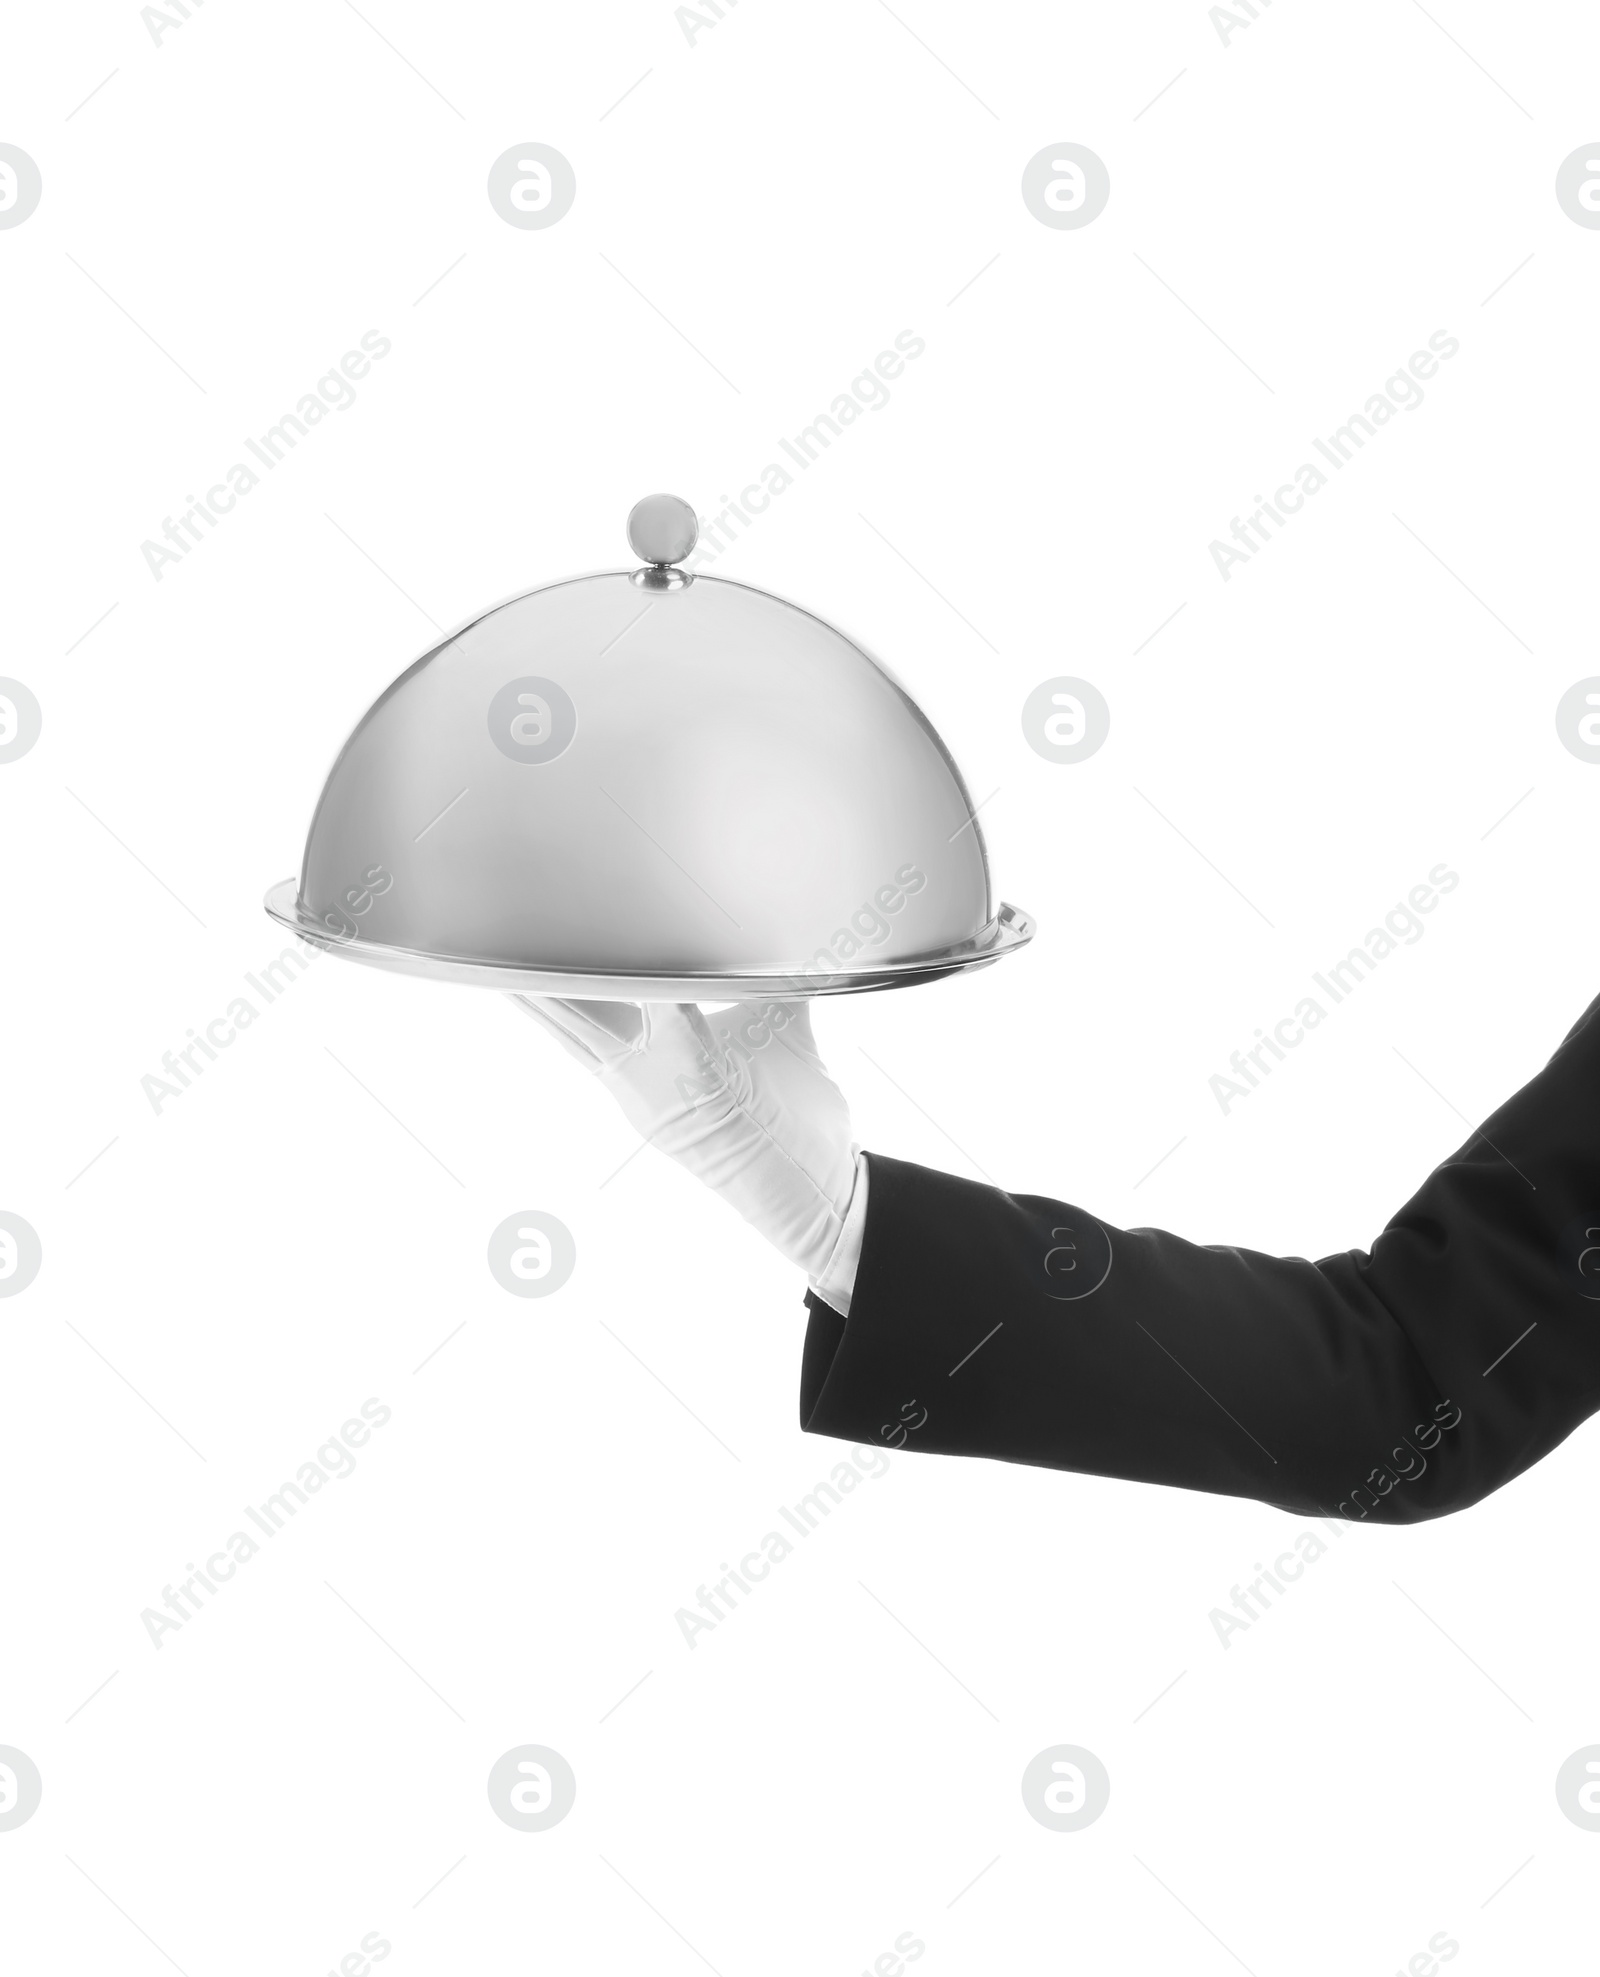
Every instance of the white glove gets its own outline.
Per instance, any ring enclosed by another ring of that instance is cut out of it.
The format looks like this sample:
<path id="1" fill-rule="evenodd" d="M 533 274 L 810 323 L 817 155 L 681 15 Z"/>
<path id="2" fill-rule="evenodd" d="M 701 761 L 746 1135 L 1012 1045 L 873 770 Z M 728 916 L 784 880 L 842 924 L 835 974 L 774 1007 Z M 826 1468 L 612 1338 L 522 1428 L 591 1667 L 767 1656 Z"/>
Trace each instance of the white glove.
<path id="1" fill-rule="evenodd" d="M 602 1002 L 515 995 L 511 997 L 607 1086 L 639 1133 L 714 1189 L 783 1254 L 806 1271 L 814 1289 L 836 1310 L 847 1314 L 866 1213 L 866 1164 L 851 1141 L 848 1106 L 815 1051 L 808 1001 L 742 1002 L 708 1017 L 694 1004 Z"/>

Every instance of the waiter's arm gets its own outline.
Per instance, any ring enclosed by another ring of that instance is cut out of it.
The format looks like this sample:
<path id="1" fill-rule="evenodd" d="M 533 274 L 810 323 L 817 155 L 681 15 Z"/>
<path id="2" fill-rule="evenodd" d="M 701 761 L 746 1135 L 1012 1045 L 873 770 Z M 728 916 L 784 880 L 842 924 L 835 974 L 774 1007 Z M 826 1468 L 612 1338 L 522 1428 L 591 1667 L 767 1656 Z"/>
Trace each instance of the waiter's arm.
<path id="1" fill-rule="evenodd" d="M 812 1294 L 802 1377 L 801 1426 L 812 1432 L 911 1451 L 980 1456 L 1262 1499 L 1298 1511 L 1396 1522 L 1436 1516 L 1474 1503 L 1541 1458 L 1600 1405 L 1600 1246 L 1600 1172 L 1600 1002 L 1592 1004 L 1546 1067 L 1431 1176 L 1366 1251 L 1309 1261 L 1191 1243 L 1155 1229 L 1115 1230 L 1074 1205 L 1004 1191 L 870 1154 L 867 1211 L 847 1318 Z"/>

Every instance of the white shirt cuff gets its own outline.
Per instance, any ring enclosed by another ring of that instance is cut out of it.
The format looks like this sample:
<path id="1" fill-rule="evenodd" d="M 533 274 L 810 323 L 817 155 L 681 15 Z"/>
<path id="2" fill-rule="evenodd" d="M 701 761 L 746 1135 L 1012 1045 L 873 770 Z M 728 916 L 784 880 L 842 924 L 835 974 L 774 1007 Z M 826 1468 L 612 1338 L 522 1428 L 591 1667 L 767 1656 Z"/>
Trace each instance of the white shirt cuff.
<path id="1" fill-rule="evenodd" d="M 820 1277 L 811 1280 L 811 1288 L 821 1299 L 842 1316 L 847 1318 L 860 1258 L 868 1205 L 868 1164 L 865 1156 L 858 1148 L 855 1152 L 855 1181 L 843 1225 L 833 1252 Z"/>

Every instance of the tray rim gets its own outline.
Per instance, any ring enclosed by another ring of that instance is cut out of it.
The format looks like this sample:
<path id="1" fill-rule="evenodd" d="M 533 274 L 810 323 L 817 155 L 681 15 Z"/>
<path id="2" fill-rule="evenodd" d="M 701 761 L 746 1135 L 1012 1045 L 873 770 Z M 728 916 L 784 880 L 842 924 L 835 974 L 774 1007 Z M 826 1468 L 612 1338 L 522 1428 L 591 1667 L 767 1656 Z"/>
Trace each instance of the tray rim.
<path id="1" fill-rule="evenodd" d="M 845 966 L 825 982 L 777 969 L 739 973 L 708 971 L 653 975 L 602 969 L 537 969 L 520 964 L 455 958 L 337 935 L 301 908 L 297 878 L 291 876 L 270 887 L 264 898 L 265 911 L 274 922 L 323 951 L 392 973 L 504 992 L 555 995 L 577 1000 L 673 1001 L 744 1000 L 770 994 L 787 1001 L 884 990 L 976 971 L 1029 944 L 1037 930 L 1033 915 L 1005 901 L 979 934 L 953 948 L 860 970 Z"/>

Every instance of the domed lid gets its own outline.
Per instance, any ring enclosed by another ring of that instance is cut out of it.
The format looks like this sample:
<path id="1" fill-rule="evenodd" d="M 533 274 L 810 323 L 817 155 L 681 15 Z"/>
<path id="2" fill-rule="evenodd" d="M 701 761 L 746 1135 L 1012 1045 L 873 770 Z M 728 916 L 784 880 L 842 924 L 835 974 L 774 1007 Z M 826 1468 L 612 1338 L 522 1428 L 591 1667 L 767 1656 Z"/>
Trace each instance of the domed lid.
<path id="1" fill-rule="evenodd" d="M 296 933 L 346 957 L 390 969 L 507 990 L 648 1000 L 827 994 L 900 985 L 985 965 L 1032 938 L 1029 916 L 992 902 L 986 851 L 966 788 L 940 737 L 902 686 L 856 643 L 801 608 L 753 587 L 681 569 L 697 538 L 694 510 L 675 496 L 651 495 L 631 512 L 628 537 L 643 567 L 554 583 L 507 600 L 454 632 L 399 675 L 360 721 L 333 765 L 312 821 L 299 877 L 269 891 L 267 912 Z"/>

